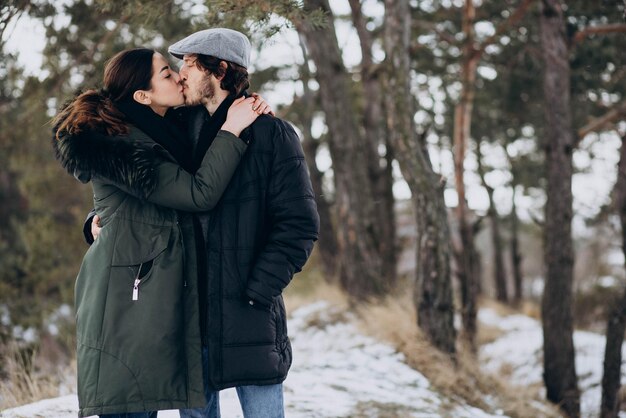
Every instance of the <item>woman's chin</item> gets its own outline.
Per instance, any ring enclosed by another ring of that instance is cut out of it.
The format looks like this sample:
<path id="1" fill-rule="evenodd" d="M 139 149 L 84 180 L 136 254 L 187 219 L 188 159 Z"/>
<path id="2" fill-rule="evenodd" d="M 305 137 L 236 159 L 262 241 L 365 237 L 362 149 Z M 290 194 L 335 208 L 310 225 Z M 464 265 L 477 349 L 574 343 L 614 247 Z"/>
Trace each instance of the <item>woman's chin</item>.
<path id="1" fill-rule="evenodd" d="M 180 99 L 178 100 L 176 104 L 173 105 L 173 107 L 179 107 L 185 105 L 185 99 L 184 95 L 181 95 Z"/>

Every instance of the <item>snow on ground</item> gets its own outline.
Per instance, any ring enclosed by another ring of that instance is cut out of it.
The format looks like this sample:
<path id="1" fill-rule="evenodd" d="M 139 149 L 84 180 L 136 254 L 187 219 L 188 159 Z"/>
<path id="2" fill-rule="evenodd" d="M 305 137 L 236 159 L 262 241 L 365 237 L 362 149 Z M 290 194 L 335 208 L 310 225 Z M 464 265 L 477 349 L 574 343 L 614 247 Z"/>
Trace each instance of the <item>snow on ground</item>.
<path id="1" fill-rule="evenodd" d="M 294 361 L 288 378 L 285 382 L 285 396 L 286 416 L 290 418 L 357 417 L 423 417 L 480 418 L 501 417 L 470 406 L 460 401 L 444 397 L 437 392 L 423 375 L 405 364 L 403 355 L 392 348 L 360 333 L 345 314 L 338 311 L 326 302 L 317 302 L 294 311 L 289 321 L 289 327 L 293 345 Z M 47 400 L 0 412 L 1 418 L 33 418 L 40 417 L 75 418 L 78 408 L 76 395 Z M 222 417 L 242 417 L 235 390 L 221 391 L 220 398 Z M 177 411 L 160 411 L 159 418 L 179 417 Z"/>
<path id="2" fill-rule="evenodd" d="M 345 321 L 335 321 L 332 307 L 325 302 L 318 302 L 295 311 L 290 320 L 290 332 L 293 336 L 294 363 L 286 384 L 286 403 L 294 412 L 289 416 L 298 417 L 404 416 L 423 417 L 443 416 L 476 418 L 494 416 L 478 409 L 444 398 L 435 391 L 424 376 L 404 363 L 404 356 L 391 347 L 361 334 L 353 325 Z"/>
<path id="3" fill-rule="evenodd" d="M 543 358 L 542 353 L 543 340 L 541 323 L 529 317 L 522 315 L 499 316 L 493 309 L 481 309 L 478 318 L 483 324 L 499 328 L 504 334 L 491 343 L 484 345 L 480 351 L 481 365 L 485 371 L 500 375 L 503 368 L 512 370 L 511 381 L 514 385 L 525 386 L 542 383 Z M 574 331 L 574 341 L 576 356 L 576 370 L 578 377 L 578 384 L 581 391 L 581 410 L 583 417 L 593 417 L 598 416 L 601 402 L 601 382 L 603 371 L 603 363 L 605 344 L 605 337 L 595 333 L 580 331 Z M 622 372 L 622 385 L 626 385 L 626 374 Z M 622 358 L 626 358 L 626 347 L 622 347 Z M 626 418 L 626 413 L 622 412 L 619 418 Z"/>

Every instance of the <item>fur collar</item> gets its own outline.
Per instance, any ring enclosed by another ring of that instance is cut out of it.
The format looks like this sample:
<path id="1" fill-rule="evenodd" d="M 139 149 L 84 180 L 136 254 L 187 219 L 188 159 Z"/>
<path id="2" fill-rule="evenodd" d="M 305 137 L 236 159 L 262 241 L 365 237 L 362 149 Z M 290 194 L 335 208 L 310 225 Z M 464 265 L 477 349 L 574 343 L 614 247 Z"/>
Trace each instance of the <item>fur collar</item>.
<path id="1" fill-rule="evenodd" d="M 138 135 L 139 131 L 132 128 L 129 136 L 120 136 L 110 137 L 97 133 L 85 133 L 73 136 L 66 136 L 58 140 L 53 136 L 53 146 L 56 157 L 68 172 L 82 182 L 87 182 L 95 178 L 103 178 L 126 188 L 142 198 L 149 196 L 155 189 L 158 183 L 157 170 L 158 164 L 166 157 L 158 150 L 159 146 L 144 135 Z"/>

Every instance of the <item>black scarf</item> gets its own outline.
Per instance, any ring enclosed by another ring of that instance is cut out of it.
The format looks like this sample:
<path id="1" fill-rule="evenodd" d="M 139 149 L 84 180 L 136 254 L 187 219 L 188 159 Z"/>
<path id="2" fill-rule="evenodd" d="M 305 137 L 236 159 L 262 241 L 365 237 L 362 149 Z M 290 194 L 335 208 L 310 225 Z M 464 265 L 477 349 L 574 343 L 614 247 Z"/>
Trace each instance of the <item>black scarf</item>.
<path id="1" fill-rule="evenodd" d="M 179 128 L 180 124 L 176 124 L 171 119 L 171 111 L 166 117 L 162 117 L 157 114 L 149 107 L 133 101 L 115 102 L 117 108 L 124 113 L 131 123 L 145 133 L 157 143 L 165 148 L 174 158 L 182 168 L 189 172 L 194 172 L 193 161 L 189 143 L 184 132 Z"/>
<path id="2" fill-rule="evenodd" d="M 227 118 L 228 109 L 236 99 L 243 96 L 247 98 L 249 95 L 246 90 L 237 96 L 233 95 L 232 94 L 226 97 L 213 114 L 211 117 L 206 113 L 206 118 L 200 130 L 194 156 L 194 169 L 197 170 L 199 168 L 203 158 Z M 246 139 L 246 143 L 251 139 L 251 135 L 249 127 L 242 131 L 239 137 Z"/>
<path id="3" fill-rule="evenodd" d="M 226 120 L 229 107 L 234 101 L 236 97 L 233 95 L 228 95 L 212 115 L 206 118 L 202 126 L 200 131 L 196 148 L 193 159 L 193 165 L 194 171 L 198 169 L 206 153 L 222 126 Z"/>

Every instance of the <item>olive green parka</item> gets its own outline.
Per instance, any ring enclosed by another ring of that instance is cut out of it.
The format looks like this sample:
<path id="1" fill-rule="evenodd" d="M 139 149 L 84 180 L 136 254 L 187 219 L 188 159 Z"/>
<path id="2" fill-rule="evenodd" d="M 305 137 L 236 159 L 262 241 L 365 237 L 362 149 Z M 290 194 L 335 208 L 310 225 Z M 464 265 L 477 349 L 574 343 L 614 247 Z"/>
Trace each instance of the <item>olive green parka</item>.
<path id="1" fill-rule="evenodd" d="M 197 267 L 193 224 L 189 212 L 210 210 L 217 204 L 246 148 L 244 141 L 225 131 L 220 131 L 195 175 L 191 175 L 178 166 L 166 151 L 138 129 L 132 128 L 127 136 L 108 137 L 94 133 L 63 137 L 53 142 L 57 157 L 65 168 L 83 182 L 92 181 L 95 210 L 101 218 L 102 233 L 85 254 L 76 282 L 75 295 L 76 310 L 79 416 L 200 407 L 204 405 L 200 331 L 198 305 Z"/>

